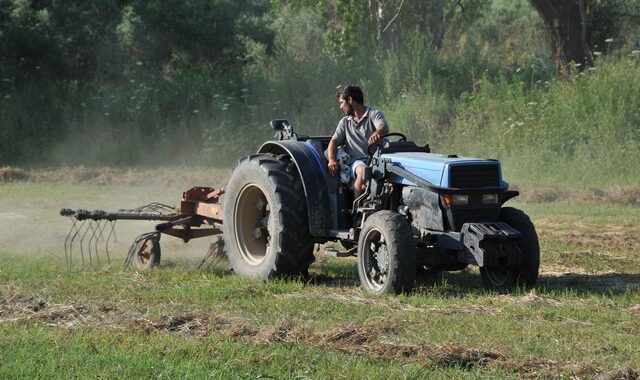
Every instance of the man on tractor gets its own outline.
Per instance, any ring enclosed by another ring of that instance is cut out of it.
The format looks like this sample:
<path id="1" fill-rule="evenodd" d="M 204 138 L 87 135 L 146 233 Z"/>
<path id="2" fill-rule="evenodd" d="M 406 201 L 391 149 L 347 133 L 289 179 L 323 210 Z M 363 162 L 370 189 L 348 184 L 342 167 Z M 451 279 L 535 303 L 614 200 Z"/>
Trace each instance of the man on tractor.
<path id="1" fill-rule="evenodd" d="M 360 86 L 348 85 L 336 94 L 340 109 L 347 115 L 341 119 L 330 141 L 328 148 L 328 168 L 331 175 L 336 175 L 340 170 L 337 158 L 337 147 L 344 144 L 346 153 L 350 156 L 349 166 L 352 180 L 354 178 L 354 194 L 357 199 L 363 193 L 363 171 L 368 154 L 367 149 L 369 145 L 379 142 L 381 136 L 387 134 L 389 130 L 388 125 L 381 111 L 364 105 L 364 97 Z"/>

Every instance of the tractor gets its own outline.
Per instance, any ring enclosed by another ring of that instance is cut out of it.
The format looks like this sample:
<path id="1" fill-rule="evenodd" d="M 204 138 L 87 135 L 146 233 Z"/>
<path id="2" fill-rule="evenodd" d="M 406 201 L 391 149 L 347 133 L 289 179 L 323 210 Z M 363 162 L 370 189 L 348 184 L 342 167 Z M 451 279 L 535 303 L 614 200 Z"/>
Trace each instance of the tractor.
<path id="1" fill-rule="evenodd" d="M 519 286 L 534 286 L 538 277 L 540 252 L 535 226 L 523 211 L 502 205 L 517 195 L 502 178 L 500 161 L 490 159 L 480 159 L 431 153 L 429 145 L 419 146 L 399 133 L 386 134 L 381 144 L 369 146 L 370 161 L 364 170 L 365 192 L 355 200 L 349 185 L 328 173 L 325 153 L 331 137 L 298 136 L 287 120 L 273 120 L 270 125 L 276 132 L 275 140 L 264 143 L 255 154 L 242 159 L 232 173 L 225 190 L 223 233 L 227 255 L 234 271 L 241 275 L 266 279 L 282 275 L 305 275 L 314 258 L 314 243 L 339 242 L 346 250 L 333 253 L 339 256 L 355 255 L 362 289 L 377 295 L 411 291 L 418 272 L 462 270 L 469 265 L 479 265 L 483 284 L 489 289 L 504 290 Z"/>
<path id="2" fill-rule="evenodd" d="M 399 133 L 388 133 L 378 144 L 369 146 L 369 161 L 364 171 L 365 185 L 363 194 L 356 198 L 343 177 L 329 175 L 325 153 L 331 140 L 329 136 L 314 137 L 298 135 L 287 120 L 273 120 L 270 124 L 276 134 L 273 140 L 265 142 L 256 153 L 243 158 L 233 170 L 225 188 L 195 187 L 184 192 L 178 208 L 154 202 L 138 208 L 114 212 L 61 209 L 61 215 L 72 217 L 72 226 L 65 242 L 65 255 L 70 266 L 74 264 L 74 242 L 79 246 L 83 264 L 99 260 L 97 243 L 104 240 L 109 262 L 108 244 L 117 220 L 158 220 L 155 230 L 141 235 L 133 241 L 124 266 L 134 263 L 140 268 L 156 267 L 160 262 L 160 235 L 164 234 L 180 238 L 185 242 L 195 238 L 218 235 L 212 246 L 219 251 L 223 244 L 231 267 L 236 274 L 267 280 L 279 276 L 306 276 L 313 260 L 315 243 L 339 242 L 344 250 L 326 250 L 333 256 L 356 256 L 360 283 L 366 292 L 378 295 L 408 292 L 413 288 L 417 273 L 461 270 L 470 265 L 478 265 L 485 288 L 500 290 L 534 286 L 538 277 L 540 253 L 536 230 L 529 217 L 518 209 L 502 206 L 517 194 L 502 178 L 500 161 L 431 153 L 429 145 L 419 146 Z"/>

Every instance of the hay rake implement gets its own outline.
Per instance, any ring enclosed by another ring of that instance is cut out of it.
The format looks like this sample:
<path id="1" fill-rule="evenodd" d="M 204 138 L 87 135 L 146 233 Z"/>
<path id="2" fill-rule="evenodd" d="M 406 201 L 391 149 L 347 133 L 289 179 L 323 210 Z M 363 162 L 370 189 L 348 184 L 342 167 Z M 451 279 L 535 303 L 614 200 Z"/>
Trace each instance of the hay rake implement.
<path id="1" fill-rule="evenodd" d="M 144 233 L 135 238 L 130 247 L 124 262 L 125 268 L 135 263 L 138 268 L 149 268 L 159 264 L 161 255 L 159 242 L 162 233 L 182 239 L 185 243 L 196 238 L 219 235 L 222 233 L 222 209 L 219 199 L 224 192 L 223 188 L 217 189 L 206 187 L 194 187 L 184 192 L 179 207 L 174 207 L 160 203 L 152 203 L 133 209 L 123 209 L 113 212 L 98 210 L 71 209 L 63 208 L 59 214 L 71 218 L 71 226 L 64 243 L 66 263 L 70 268 L 79 264 L 82 268 L 98 266 L 105 262 L 101 258 L 103 250 L 107 265 L 111 263 L 111 254 L 109 250 L 109 242 L 116 236 L 115 231 L 116 222 L 122 220 L 161 221 L 162 223 L 156 225 L 154 231 Z M 206 261 L 222 256 L 222 239 L 215 239 L 200 265 L 201 267 Z"/>

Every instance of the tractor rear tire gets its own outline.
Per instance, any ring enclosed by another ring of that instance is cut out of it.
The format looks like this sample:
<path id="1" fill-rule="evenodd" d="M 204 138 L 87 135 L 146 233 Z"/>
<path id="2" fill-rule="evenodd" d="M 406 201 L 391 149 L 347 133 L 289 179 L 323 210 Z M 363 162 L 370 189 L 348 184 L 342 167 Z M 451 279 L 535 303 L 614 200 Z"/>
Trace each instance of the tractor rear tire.
<path id="1" fill-rule="evenodd" d="M 523 264 L 519 267 L 481 267 L 480 272 L 485 288 L 500 291 L 508 291 L 518 286 L 531 287 L 535 286 L 539 275 L 540 253 L 539 242 L 535 227 L 528 216 L 521 210 L 510 207 L 503 207 L 500 212 L 499 221 L 504 222 L 518 230 L 522 235 L 518 242 L 518 246 L 523 254 Z"/>
<path id="2" fill-rule="evenodd" d="M 243 158 L 233 172 L 227 186 L 223 209 L 224 213 L 223 233 L 229 261 L 233 271 L 239 275 L 267 280 L 276 276 L 306 274 L 309 266 L 314 260 L 313 249 L 314 243 L 309 231 L 309 225 L 304 190 L 296 166 L 288 159 L 262 154 Z"/>
<path id="3" fill-rule="evenodd" d="M 414 285 L 416 273 L 416 246 L 409 223 L 402 215 L 386 210 L 374 213 L 366 220 L 360 234 L 357 251 L 358 261 L 358 273 L 363 290 L 374 295 L 383 295 L 389 293 L 398 294 L 411 291 Z"/>

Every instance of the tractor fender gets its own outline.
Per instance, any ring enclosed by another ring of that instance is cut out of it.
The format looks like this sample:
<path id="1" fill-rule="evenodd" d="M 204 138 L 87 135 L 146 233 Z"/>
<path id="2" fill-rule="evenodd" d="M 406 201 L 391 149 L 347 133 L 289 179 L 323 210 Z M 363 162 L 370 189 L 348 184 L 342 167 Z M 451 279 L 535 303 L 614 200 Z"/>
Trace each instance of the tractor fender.
<path id="1" fill-rule="evenodd" d="M 325 181 L 325 170 L 322 159 L 316 151 L 309 145 L 303 142 L 291 140 L 286 141 L 270 141 L 265 143 L 259 148 L 258 153 L 267 153 L 277 155 L 285 154 L 291 157 L 297 168 L 303 185 L 306 200 L 309 222 L 309 230 L 312 235 L 318 237 L 326 237 L 332 225 L 331 207 L 328 192 L 328 188 Z"/>

